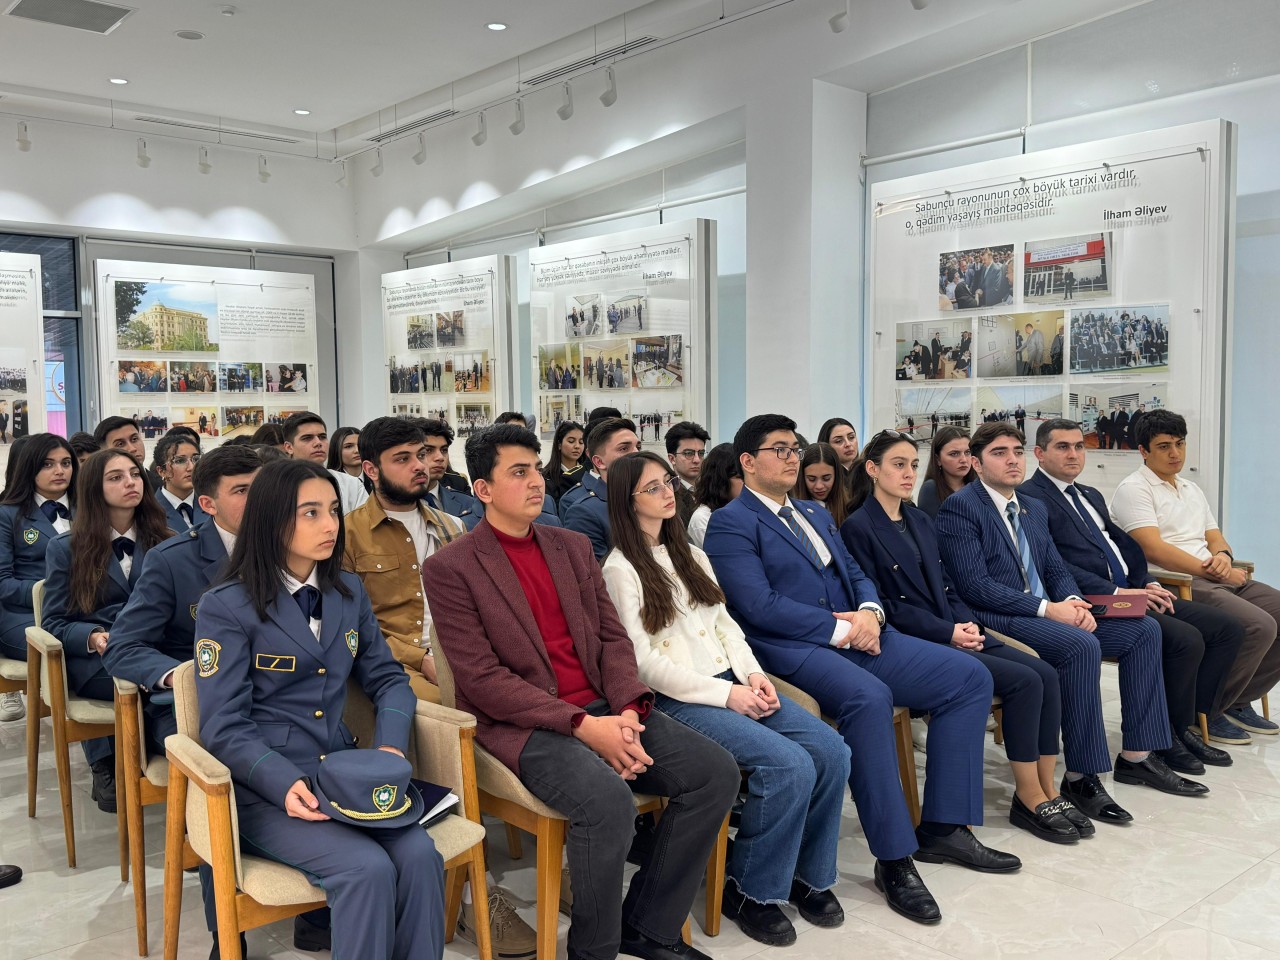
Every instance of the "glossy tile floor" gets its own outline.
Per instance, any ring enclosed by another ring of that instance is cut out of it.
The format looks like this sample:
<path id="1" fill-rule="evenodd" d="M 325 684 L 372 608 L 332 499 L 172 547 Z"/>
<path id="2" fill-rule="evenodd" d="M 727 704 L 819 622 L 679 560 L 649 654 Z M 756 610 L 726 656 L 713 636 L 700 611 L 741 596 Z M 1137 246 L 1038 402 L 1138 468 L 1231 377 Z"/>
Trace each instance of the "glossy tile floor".
<path id="1" fill-rule="evenodd" d="M 1096 837 L 1073 847 L 1050 846 L 1008 826 L 1009 779 L 1001 751 L 989 742 L 986 756 L 988 825 L 978 832 L 985 842 L 1021 855 L 1025 866 L 1019 874 L 993 878 L 954 867 L 922 865 L 921 870 L 945 917 L 937 927 L 918 926 L 890 912 L 872 885 L 869 857 L 851 804 L 846 803 L 838 890 L 848 918 L 835 930 L 813 928 L 791 913 L 801 936 L 791 948 L 767 948 L 743 936 L 733 923 L 725 920 L 719 938 L 706 938 L 695 921 L 695 944 L 718 960 L 765 957 L 795 960 L 866 958 L 1109 958 L 1280 958 L 1280 738 L 1255 737 L 1254 746 L 1230 748 L 1236 765 L 1228 770 L 1211 769 L 1204 780 L 1213 790 L 1204 800 L 1176 799 L 1143 788 L 1114 785 L 1113 796 L 1136 816 L 1128 828 L 1099 826 Z M 89 774 L 77 747 L 72 754 L 79 869 L 67 870 L 48 727 L 41 758 L 38 818 L 26 818 L 22 722 L 0 725 L 0 863 L 19 863 L 27 873 L 22 884 L 0 891 L 0 960 L 114 960 L 136 956 L 131 886 L 119 882 L 113 817 L 100 813 L 89 800 Z M 151 954 L 161 956 L 162 807 L 146 810 Z M 507 859 L 502 828 L 491 825 L 492 872 L 520 898 L 533 892 L 532 839 L 521 862 Z M 209 951 L 194 875 L 186 881 L 180 958 L 202 960 Z M 287 921 L 249 933 L 251 958 L 306 958 L 291 948 L 291 925 Z M 1106 705 L 1113 750 L 1120 739 L 1114 668 L 1103 668 Z M 448 958 L 476 957 L 475 948 L 459 939 L 445 950 Z M 531 923 L 534 915 L 527 899 L 518 906 Z M 567 927 L 561 917 L 560 958 Z"/>

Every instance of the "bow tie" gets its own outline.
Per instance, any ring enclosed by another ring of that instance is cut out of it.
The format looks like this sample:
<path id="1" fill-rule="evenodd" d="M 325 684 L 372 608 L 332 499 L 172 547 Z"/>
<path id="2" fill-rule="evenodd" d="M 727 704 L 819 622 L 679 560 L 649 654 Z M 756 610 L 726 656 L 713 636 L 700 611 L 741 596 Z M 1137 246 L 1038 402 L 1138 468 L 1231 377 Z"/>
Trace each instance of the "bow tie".
<path id="1" fill-rule="evenodd" d="M 178 504 L 177 509 L 182 515 L 188 526 L 191 526 L 193 515 L 193 509 L 191 505 L 184 502 Z"/>
<path id="2" fill-rule="evenodd" d="M 40 509 L 50 523 L 54 523 L 58 519 L 70 519 L 70 512 L 67 507 L 58 501 L 47 500 L 40 505 Z"/>
<path id="3" fill-rule="evenodd" d="M 307 619 L 322 619 L 322 595 L 318 589 L 308 585 L 304 585 L 292 595 L 300 610 Z"/>
<path id="4" fill-rule="evenodd" d="M 130 538 L 123 536 L 118 536 L 113 541 L 112 548 L 117 560 L 122 560 L 126 554 L 132 557 L 135 551 L 135 542 Z"/>

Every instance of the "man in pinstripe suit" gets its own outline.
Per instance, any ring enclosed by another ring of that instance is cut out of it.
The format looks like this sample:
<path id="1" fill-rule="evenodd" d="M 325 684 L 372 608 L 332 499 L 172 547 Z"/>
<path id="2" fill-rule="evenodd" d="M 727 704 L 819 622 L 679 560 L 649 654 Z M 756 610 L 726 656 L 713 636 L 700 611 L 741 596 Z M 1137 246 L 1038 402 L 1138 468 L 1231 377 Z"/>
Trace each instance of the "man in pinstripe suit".
<path id="1" fill-rule="evenodd" d="M 980 480 L 948 498 L 937 518 L 937 532 L 942 556 L 959 592 L 985 627 L 1010 635 L 1028 645 L 1059 672 L 1063 704 L 1063 739 L 1067 770 L 1061 789 L 1063 795 L 1092 818 L 1114 823 L 1131 822 L 1132 816 L 1109 797 L 1097 776 L 1111 768 L 1102 712 L 1099 682 L 1101 655 L 1118 657 L 1120 674 L 1123 748 L 1115 763 L 1115 779 L 1122 783 L 1145 784 L 1171 794 L 1189 796 L 1206 794 L 1209 788 L 1175 775 L 1155 752 L 1170 747 L 1161 662 L 1161 631 L 1150 618 L 1095 621 L 1051 538 L 1044 505 L 1033 498 L 1019 499 L 1016 490 L 1026 474 L 1023 433 L 1005 422 L 983 424 L 971 437 L 970 448 Z"/>

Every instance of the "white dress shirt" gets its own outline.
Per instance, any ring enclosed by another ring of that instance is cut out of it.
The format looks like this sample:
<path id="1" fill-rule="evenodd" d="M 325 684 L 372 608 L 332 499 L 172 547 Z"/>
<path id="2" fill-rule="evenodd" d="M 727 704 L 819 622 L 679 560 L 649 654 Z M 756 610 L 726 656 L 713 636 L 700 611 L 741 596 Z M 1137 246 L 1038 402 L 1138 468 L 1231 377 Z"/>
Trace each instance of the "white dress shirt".
<path id="1" fill-rule="evenodd" d="M 193 520 L 195 506 L 194 502 L 195 496 L 194 491 L 184 499 L 179 498 L 168 490 L 166 486 L 161 486 L 160 491 L 167 501 L 173 506 L 174 510 L 180 512 L 179 507 L 183 504 L 187 505 Z M 192 524 L 188 521 L 188 529 Z"/>
<path id="2" fill-rule="evenodd" d="M 136 550 L 136 527 L 132 527 L 122 534 L 112 530 L 112 560 L 118 563 L 127 581 L 130 577 L 134 556 L 127 553 L 117 559 L 114 554 L 114 540 L 120 537 L 124 537 L 135 542 Z M 100 632 L 109 633 L 104 627 L 98 627 L 91 633 L 87 643 L 87 648 L 90 653 L 97 653 L 92 638 L 94 633 Z"/>
<path id="3" fill-rule="evenodd" d="M 52 524 L 56 532 L 60 534 L 68 532 L 70 528 L 70 518 L 58 517 Z M 49 499 L 37 493 L 35 497 L 35 501 L 37 509 Z M 67 496 L 65 495 L 56 501 L 70 512 L 70 507 Z"/>
<path id="4" fill-rule="evenodd" d="M 690 543 L 699 548 L 703 547 L 708 524 L 712 514 L 711 508 L 706 503 L 697 507 L 692 514 L 687 525 L 686 532 Z"/>
<path id="5" fill-rule="evenodd" d="M 347 514 L 363 504 L 369 499 L 369 494 L 362 482 L 344 471 L 332 468 L 329 473 L 334 476 L 337 482 L 343 514 Z"/>
<path id="6" fill-rule="evenodd" d="M 1201 560 L 1212 558 L 1205 535 L 1207 531 L 1218 529 L 1218 525 L 1206 498 L 1199 486 L 1178 476 L 1173 484 L 1167 483 L 1144 465 L 1121 481 L 1112 497 L 1110 509 L 1118 524 L 1128 533 L 1140 528 L 1155 527 L 1164 541 Z"/>

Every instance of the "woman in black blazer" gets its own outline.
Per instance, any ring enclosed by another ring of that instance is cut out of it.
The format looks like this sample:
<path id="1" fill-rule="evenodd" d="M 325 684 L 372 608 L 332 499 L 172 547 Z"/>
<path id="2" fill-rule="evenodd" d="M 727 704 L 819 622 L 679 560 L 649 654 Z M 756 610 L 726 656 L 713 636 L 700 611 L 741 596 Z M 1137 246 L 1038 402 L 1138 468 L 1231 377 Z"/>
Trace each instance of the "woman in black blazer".
<path id="1" fill-rule="evenodd" d="M 1072 843 L 1095 832 L 1091 821 L 1059 795 L 1054 774 L 1058 754 L 1062 707 L 1056 670 L 1035 657 L 1013 649 L 981 631 L 972 613 L 956 593 L 943 566 L 931 520 L 910 502 L 918 466 L 916 442 L 908 435 L 887 429 L 873 437 L 854 466 L 852 481 L 855 509 L 840 529 L 843 540 L 860 567 L 876 583 L 887 621 L 902 632 L 952 647 L 981 660 L 993 676 L 995 693 L 1003 700 L 1005 746 L 1016 784 L 1009 818 L 1016 825 L 1050 842 Z"/>

